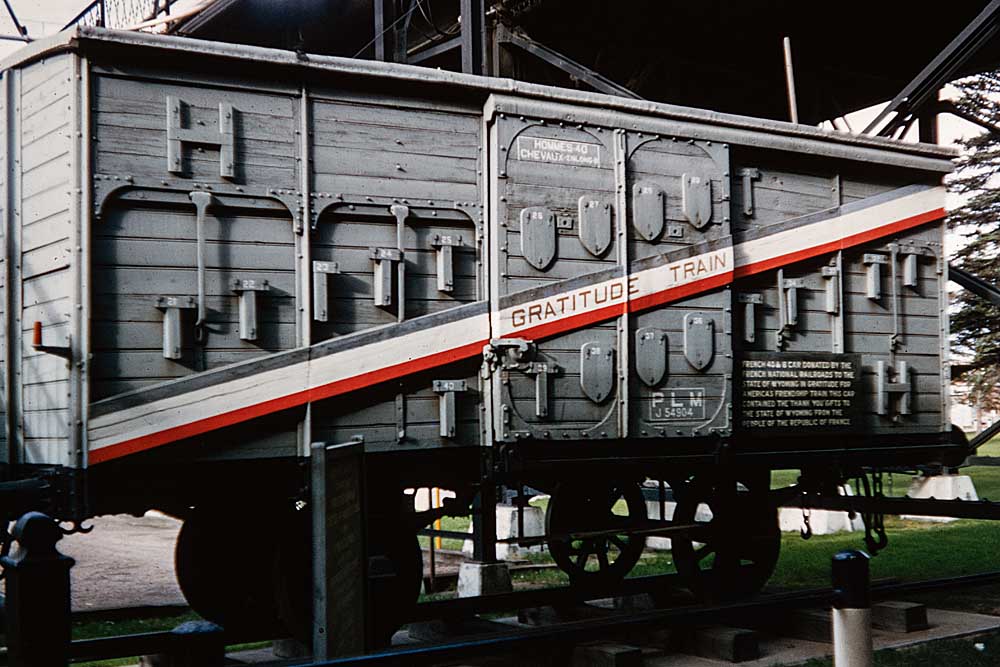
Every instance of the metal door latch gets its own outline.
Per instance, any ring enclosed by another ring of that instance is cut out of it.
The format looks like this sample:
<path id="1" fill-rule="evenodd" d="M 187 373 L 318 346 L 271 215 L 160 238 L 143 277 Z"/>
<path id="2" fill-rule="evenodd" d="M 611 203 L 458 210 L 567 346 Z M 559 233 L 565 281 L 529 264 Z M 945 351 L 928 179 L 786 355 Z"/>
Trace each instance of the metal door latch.
<path id="1" fill-rule="evenodd" d="M 392 306 L 392 286 L 395 263 L 402 261 L 403 255 L 401 251 L 395 248 L 369 248 L 369 254 L 374 264 L 374 282 L 373 289 L 375 306 Z"/>
<path id="2" fill-rule="evenodd" d="M 258 336 L 258 293 L 271 291 L 268 281 L 259 281 L 252 279 L 235 279 L 233 291 L 239 295 L 239 334 L 241 340 L 252 341 L 256 340 Z"/>
<path id="3" fill-rule="evenodd" d="M 798 289 L 805 289 L 805 281 L 801 278 L 783 279 L 782 287 L 785 292 L 785 304 L 786 308 L 785 319 L 785 324 L 787 328 L 793 328 L 797 326 L 798 320 Z"/>
<path id="4" fill-rule="evenodd" d="M 535 376 L 535 416 L 541 418 L 547 417 L 549 412 L 548 397 L 548 376 L 559 374 L 562 369 L 558 365 L 547 362 L 530 362 L 522 366 L 521 370 L 526 374 Z"/>
<path id="5" fill-rule="evenodd" d="M 312 261 L 313 285 L 313 320 L 321 322 L 329 322 L 329 275 L 341 273 L 338 262 Z"/>
<path id="6" fill-rule="evenodd" d="M 434 234 L 431 240 L 431 246 L 436 249 L 437 261 L 437 290 L 441 292 L 452 292 L 454 288 L 454 248 L 462 246 L 462 239 L 461 235 L 441 234 Z"/>
<path id="7" fill-rule="evenodd" d="M 176 360 L 182 358 L 183 339 L 182 324 L 183 310 L 193 310 L 197 308 L 197 302 L 194 297 L 168 296 L 161 296 L 156 299 L 156 307 L 163 312 L 162 353 L 164 358 Z"/>
<path id="8" fill-rule="evenodd" d="M 516 370 L 535 377 L 535 416 L 541 418 L 548 417 L 548 376 L 561 373 L 562 368 L 551 362 L 542 362 L 533 360 L 537 350 L 535 343 L 522 339 L 513 338 L 509 339 L 493 339 L 484 348 L 484 374 L 499 368 L 504 371 Z"/>
<path id="9" fill-rule="evenodd" d="M 825 281 L 825 311 L 830 314 L 836 315 L 839 311 L 839 282 L 838 284 L 839 271 L 837 267 L 833 266 L 825 266 L 821 268 L 821 274 Z"/>
<path id="10" fill-rule="evenodd" d="M 888 415 L 892 394 L 899 397 L 897 414 L 892 417 L 895 421 L 899 415 L 909 415 L 912 411 L 911 399 L 912 391 L 912 379 L 907 362 L 901 360 L 894 369 L 884 361 L 878 361 L 876 367 L 876 387 L 877 415 Z M 894 381 L 890 381 L 890 375 L 894 375 Z"/>
<path id="11" fill-rule="evenodd" d="M 881 287 L 881 266 L 889 263 L 889 259 L 885 255 L 870 253 L 863 254 L 863 262 L 866 266 L 866 295 L 868 299 L 877 301 L 881 299 L 882 294 Z"/>
<path id="12" fill-rule="evenodd" d="M 742 178 L 743 198 L 743 212 L 745 217 L 753 217 L 755 209 L 754 202 L 753 182 L 760 179 L 761 175 L 759 169 L 755 168 L 742 168 L 739 173 Z"/>
<path id="13" fill-rule="evenodd" d="M 756 315 L 756 307 L 763 304 L 763 295 L 756 293 L 740 293 L 737 296 L 738 303 L 744 304 L 744 320 L 743 331 L 744 341 L 751 343 L 755 342 Z"/>
<path id="14" fill-rule="evenodd" d="M 446 438 L 454 438 L 456 434 L 456 394 L 467 392 L 467 381 L 463 380 L 434 380 L 432 384 L 433 391 L 439 395 L 439 436 Z"/>

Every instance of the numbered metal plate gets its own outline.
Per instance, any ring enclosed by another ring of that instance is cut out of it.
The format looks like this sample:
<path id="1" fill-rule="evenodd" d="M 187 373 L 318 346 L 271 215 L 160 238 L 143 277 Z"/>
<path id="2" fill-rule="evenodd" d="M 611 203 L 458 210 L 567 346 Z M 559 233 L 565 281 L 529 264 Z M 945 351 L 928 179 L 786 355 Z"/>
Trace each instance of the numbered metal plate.
<path id="1" fill-rule="evenodd" d="M 653 327 L 645 327 L 636 331 L 636 371 L 642 382 L 651 387 L 660 384 L 666 375 L 668 347 L 667 335 L 664 330 Z"/>
<path id="2" fill-rule="evenodd" d="M 603 255 L 611 244 L 612 236 L 612 207 L 610 203 L 599 198 L 584 195 L 578 200 L 579 228 L 579 237 L 582 244 L 591 255 L 598 256 Z"/>
<path id="3" fill-rule="evenodd" d="M 555 258 L 557 235 L 555 215 L 552 211 L 545 207 L 529 207 L 522 210 L 520 217 L 521 229 L 521 246 L 522 254 L 529 264 L 539 270 L 545 270 Z"/>
<path id="4" fill-rule="evenodd" d="M 651 242 L 659 238 L 662 233 L 664 224 L 664 194 L 659 185 L 651 182 L 638 182 L 633 187 L 632 199 L 633 207 L 633 223 L 639 235 L 644 239 Z"/>
<path id="5" fill-rule="evenodd" d="M 711 363 L 714 356 L 714 345 L 715 323 L 712 317 L 703 313 L 687 313 L 684 319 L 684 353 L 687 360 L 692 367 L 700 371 L 706 369 Z"/>
<path id="6" fill-rule="evenodd" d="M 685 216 L 693 227 L 701 229 L 710 223 L 712 218 L 712 195 L 711 180 L 702 176 L 687 174 L 682 174 L 682 207 Z"/>
<path id="7" fill-rule="evenodd" d="M 602 403 L 610 394 L 614 384 L 614 349 L 609 345 L 593 342 L 588 342 L 581 347 L 580 356 L 580 382 L 583 393 L 592 401 L 596 403 Z"/>

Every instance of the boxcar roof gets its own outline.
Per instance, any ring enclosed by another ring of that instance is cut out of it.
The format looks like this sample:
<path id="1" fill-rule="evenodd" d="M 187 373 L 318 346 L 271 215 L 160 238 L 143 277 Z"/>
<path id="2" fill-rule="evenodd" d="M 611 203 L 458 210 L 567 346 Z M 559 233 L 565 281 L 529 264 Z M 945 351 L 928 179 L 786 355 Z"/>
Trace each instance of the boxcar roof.
<path id="1" fill-rule="evenodd" d="M 724 113 L 642 100 L 638 100 L 504 79 L 476 76 L 416 66 L 330 56 L 308 55 L 277 49 L 136 32 L 117 31 L 87 27 L 76 27 L 45 39 L 35 41 L 0 62 L 0 70 L 15 68 L 52 54 L 69 51 L 85 54 L 112 49 L 136 50 L 159 56 L 165 51 L 177 58 L 204 58 L 323 72 L 402 83 L 465 90 L 482 94 L 484 101 L 489 94 L 510 95 L 534 100 L 584 106 L 611 112 L 624 112 L 664 119 L 774 135 L 790 140 L 801 139 L 810 143 L 818 142 L 858 148 L 869 153 L 873 150 L 918 158 L 911 167 L 943 172 L 951 170 L 950 160 L 959 153 L 953 148 L 826 130 L 812 126 Z M 139 58 L 130 58 L 129 63 L 139 63 Z M 154 63 L 167 62 L 160 57 Z"/>

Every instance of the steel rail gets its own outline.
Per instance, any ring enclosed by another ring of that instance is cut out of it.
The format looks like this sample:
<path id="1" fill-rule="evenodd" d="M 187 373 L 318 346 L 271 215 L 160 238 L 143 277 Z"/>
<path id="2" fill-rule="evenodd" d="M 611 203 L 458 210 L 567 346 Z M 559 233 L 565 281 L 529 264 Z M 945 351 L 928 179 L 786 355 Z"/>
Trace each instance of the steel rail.
<path id="1" fill-rule="evenodd" d="M 827 604 L 833 595 L 833 589 L 824 587 L 765 595 L 753 599 L 719 605 L 688 605 L 629 614 L 617 614 L 602 618 L 571 621 L 541 628 L 513 629 L 508 633 L 473 637 L 459 641 L 405 647 L 314 663 L 299 663 L 306 667 L 338 667 L 378 665 L 417 665 L 481 656 L 489 652 L 504 653 L 540 648 L 555 650 L 578 642 L 594 640 L 596 631 L 611 634 L 666 625 L 676 626 L 717 622 L 745 614 L 756 614 L 767 611 L 796 609 Z M 72 641 L 71 655 L 74 662 L 161 653 L 177 645 L 179 637 L 170 631 Z M 440 612 L 446 609 L 446 604 L 467 600 L 501 602 L 493 605 L 459 605 L 460 615 L 471 616 L 481 613 L 513 608 L 510 603 L 519 603 L 523 607 L 577 603 L 603 596 L 596 592 L 588 596 L 564 587 L 500 595 L 425 603 L 417 606 Z M 911 582 L 885 582 L 871 584 L 873 597 L 882 598 L 892 595 L 989 584 L 1000 582 L 1000 571 Z M 620 596 L 646 591 L 651 584 L 676 583 L 677 574 L 628 579 L 613 592 Z M 226 644 L 268 639 L 264 637 L 225 637 Z M 430 614 L 426 618 L 454 616 L 455 608 L 448 614 Z"/>
<path id="2" fill-rule="evenodd" d="M 609 634 L 646 629 L 666 625 L 686 625 L 716 622 L 739 615 L 758 615 L 762 612 L 795 609 L 829 604 L 835 592 L 830 588 L 816 588 L 807 590 L 767 595 L 750 600 L 715 606 L 695 605 L 564 623 L 548 627 L 514 631 L 500 635 L 474 637 L 461 641 L 396 649 L 309 664 L 309 667 L 346 667 L 380 665 L 420 665 L 536 649 L 555 650 L 595 638 L 597 632 Z M 872 596 L 883 598 L 891 595 L 1000 582 L 1000 571 L 914 582 L 872 584 Z"/>

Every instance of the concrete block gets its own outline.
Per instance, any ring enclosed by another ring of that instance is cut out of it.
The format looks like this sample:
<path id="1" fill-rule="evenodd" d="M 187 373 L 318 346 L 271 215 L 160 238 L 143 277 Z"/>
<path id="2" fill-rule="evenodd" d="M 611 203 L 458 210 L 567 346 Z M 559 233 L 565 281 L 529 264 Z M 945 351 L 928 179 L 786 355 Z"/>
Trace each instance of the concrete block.
<path id="1" fill-rule="evenodd" d="M 636 647 L 611 643 L 602 643 L 598 644 L 589 644 L 575 647 L 572 662 L 573 667 L 639 667 L 642 663 L 642 650 Z"/>
<path id="2" fill-rule="evenodd" d="M 757 633 L 752 630 L 738 628 L 716 627 L 709 627 L 695 630 L 687 635 L 682 641 L 682 650 L 686 653 L 706 658 L 731 662 L 743 662 L 760 658 L 759 642 Z"/>
<path id="3" fill-rule="evenodd" d="M 781 635 L 791 638 L 821 643 L 832 643 L 832 622 L 830 610 L 810 609 L 792 611 L 788 616 L 785 624 L 778 629 Z"/>
<path id="4" fill-rule="evenodd" d="M 415 511 L 425 511 L 435 506 L 435 495 L 431 489 L 424 488 L 418 489 L 407 489 L 403 492 L 413 497 L 413 502 Z M 455 492 L 447 489 L 440 489 L 437 496 L 442 500 L 453 498 L 456 496 Z"/>
<path id="5" fill-rule="evenodd" d="M 921 499 L 934 498 L 940 500 L 949 500 L 958 499 L 975 501 L 979 499 L 972 479 L 966 475 L 943 474 L 926 477 L 918 475 L 912 479 L 907 495 L 907 497 Z M 914 515 L 902 515 L 904 519 L 944 523 L 957 520 L 949 517 L 938 517 Z"/>
<path id="6" fill-rule="evenodd" d="M 600 618 L 605 618 L 613 613 L 611 609 L 590 604 L 576 604 L 554 607 L 548 606 L 523 608 L 518 611 L 518 621 L 523 624 L 537 626 L 546 626 L 561 623 Z"/>
<path id="7" fill-rule="evenodd" d="M 859 514 L 851 520 L 849 512 L 822 510 L 810 510 L 810 526 L 814 535 L 823 535 L 863 530 L 863 522 Z M 799 532 L 804 526 L 803 511 L 799 508 L 779 508 L 779 522 L 782 532 Z M 854 492 L 850 486 L 843 485 L 838 489 L 839 495 L 852 496 Z"/>
<path id="8" fill-rule="evenodd" d="M 511 592 L 512 584 L 508 565 L 502 562 L 490 563 L 464 562 L 460 566 L 458 583 L 457 587 L 458 597 L 473 597 Z"/>
<path id="9" fill-rule="evenodd" d="M 278 639 L 273 641 L 272 646 L 272 653 L 274 658 L 283 659 L 305 658 L 311 656 L 311 651 L 309 646 L 307 646 L 302 642 L 295 639 Z"/>
<path id="10" fill-rule="evenodd" d="M 886 601 L 872 605 L 872 623 L 873 627 L 892 632 L 905 633 L 928 629 L 927 609 L 925 604 L 897 601 Z"/>
<path id="11" fill-rule="evenodd" d="M 510 505 L 496 505 L 496 532 L 498 540 L 514 538 L 518 538 L 518 508 Z M 541 508 L 529 505 L 523 508 L 524 537 L 537 537 L 545 534 L 544 529 L 545 520 L 544 512 Z M 521 547 L 515 544 L 496 544 L 496 557 L 501 560 L 507 560 L 514 559 L 528 553 L 540 553 L 545 551 L 545 545 L 539 545 L 528 547 Z M 473 552 L 473 543 L 470 539 L 463 544 L 463 553 L 470 556 Z M 469 533 L 473 530 L 470 524 Z"/>

